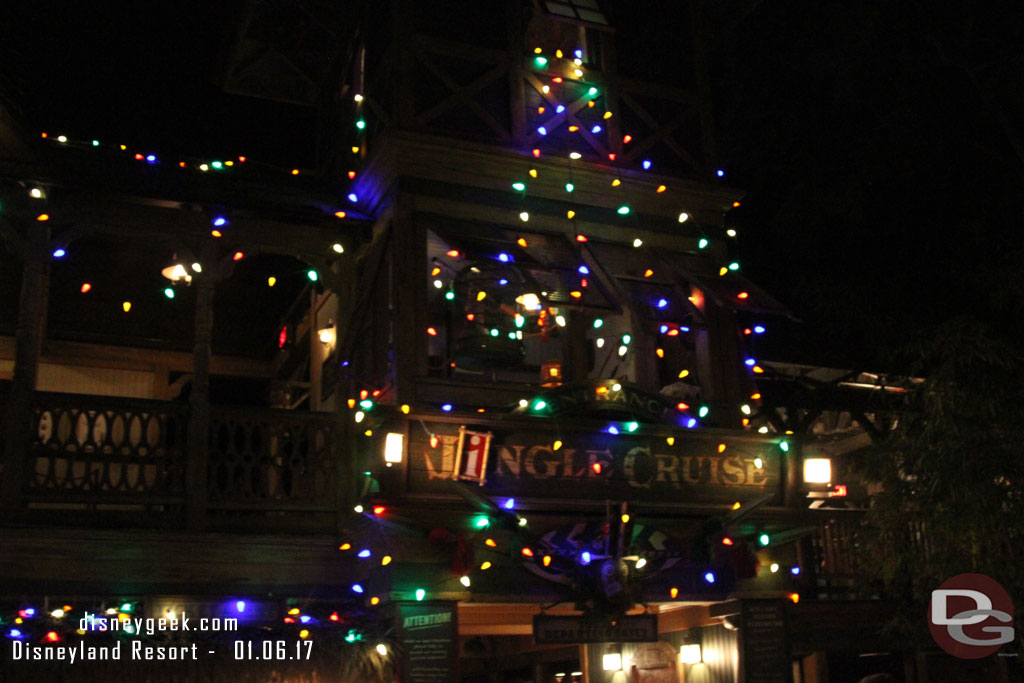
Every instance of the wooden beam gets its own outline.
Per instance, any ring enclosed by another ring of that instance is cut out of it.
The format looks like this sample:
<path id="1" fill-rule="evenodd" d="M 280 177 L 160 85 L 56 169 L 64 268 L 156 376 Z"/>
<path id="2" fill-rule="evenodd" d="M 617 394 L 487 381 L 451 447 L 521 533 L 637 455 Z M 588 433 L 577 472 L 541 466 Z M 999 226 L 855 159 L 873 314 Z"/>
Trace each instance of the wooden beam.
<path id="1" fill-rule="evenodd" d="M 685 604 L 677 607 L 677 603 L 667 603 L 660 605 L 662 609 L 659 613 L 658 627 L 659 633 L 670 633 L 705 626 L 721 623 L 720 617 L 712 615 L 711 609 L 718 605 L 704 604 Z"/>
<path id="2" fill-rule="evenodd" d="M 702 169 L 696 160 L 673 139 L 668 136 L 697 111 L 692 106 L 679 111 L 668 123 L 660 124 L 634 99 L 623 92 L 622 99 L 652 130 L 651 134 L 646 136 L 624 154 L 625 159 L 630 160 L 638 158 L 658 142 L 662 141 L 679 156 L 679 158 L 697 170 Z"/>
<path id="3" fill-rule="evenodd" d="M 524 177 L 528 169 L 537 168 L 539 177 L 529 182 L 527 199 L 542 198 L 564 202 L 566 195 L 564 185 L 567 161 L 563 158 L 534 158 L 528 154 L 498 150 L 492 146 L 407 131 L 390 131 L 378 141 L 377 152 L 362 175 L 377 177 L 381 186 L 392 186 L 400 177 L 437 181 L 453 188 L 477 188 L 501 192 L 503 197 L 512 197 L 509 172 L 518 168 Z M 624 182 L 621 191 L 629 192 L 634 213 L 660 217 L 672 225 L 673 234 L 678 236 L 680 230 L 688 235 L 695 225 L 716 226 L 721 224 L 722 214 L 744 194 L 728 188 L 661 174 L 638 171 L 602 163 L 579 161 L 572 164 L 576 188 L 573 198 L 574 207 L 597 207 L 613 209 L 608 215 L 608 225 L 615 228 L 615 221 L 621 219 L 613 210 L 619 206 L 613 193 L 608 192 L 611 177 L 618 173 Z M 676 220 L 682 208 L 692 217 L 688 224 L 679 224 Z M 666 193 L 655 193 L 654 189 L 663 183 L 670 189 Z M 560 227 L 565 228 L 564 210 L 559 209 Z M 637 234 L 649 231 L 634 227 L 630 242 Z M 446 200 L 465 202 L 464 194 Z M 507 215 L 518 222 L 518 210 Z M 492 222 L 500 213 L 491 208 Z M 530 228 L 535 223 L 531 215 Z"/>
<path id="4" fill-rule="evenodd" d="M 416 124 L 425 124 L 445 111 L 454 107 L 459 100 L 468 107 L 503 140 L 507 141 L 511 140 L 510 132 L 498 123 L 496 119 L 474 99 L 472 95 L 507 73 L 507 66 L 503 63 L 490 70 L 470 84 L 463 86 L 456 83 L 424 54 L 419 54 L 418 58 L 421 63 L 452 91 L 452 95 L 425 112 L 420 114 L 416 118 Z"/>
<path id="5" fill-rule="evenodd" d="M 418 34 L 412 39 L 417 48 L 438 54 L 476 63 L 486 63 L 507 65 L 508 54 L 500 50 L 450 41 L 433 36 Z"/>
<path id="6" fill-rule="evenodd" d="M 192 372 L 192 355 L 187 352 L 140 348 L 112 346 L 98 344 L 55 340 L 46 340 L 40 361 L 47 364 L 130 370 L 153 371 L 163 368 L 171 372 Z M 259 378 L 268 378 L 271 374 L 270 362 L 239 357 L 216 355 L 211 358 L 210 372 L 214 375 Z M 0 360 L 14 360 L 14 338 L 0 335 Z"/>
<path id="7" fill-rule="evenodd" d="M 533 617 L 542 612 L 540 605 L 525 603 L 460 603 L 458 607 L 459 636 L 492 635 L 532 635 Z M 554 615 L 577 615 L 582 613 L 566 605 L 559 605 L 544 611 L 544 613 Z"/>
<path id="8" fill-rule="evenodd" d="M 340 571 L 336 537 L 323 535 L 306 537 L 290 535 L 225 533 L 192 534 L 188 532 L 135 529 L 131 531 L 49 527 L 43 535 L 37 529 L 9 527 L 4 530 L 5 553 L 0 554 L 0 584 L 9 596 L 12 592 L 51 592 L 58 585 L 69 592 L 94 592 L 98 594 L 117 594 L 125 592 L 186 593 L 194 590 L 201 593 L 272 592 L 279 594 L 299 590 L 306 592 L 313 586 L 347 589 L 350 579 L 344 571 Z M 26 571 L 23 558 L 32 558 L 32 571 Z"/>

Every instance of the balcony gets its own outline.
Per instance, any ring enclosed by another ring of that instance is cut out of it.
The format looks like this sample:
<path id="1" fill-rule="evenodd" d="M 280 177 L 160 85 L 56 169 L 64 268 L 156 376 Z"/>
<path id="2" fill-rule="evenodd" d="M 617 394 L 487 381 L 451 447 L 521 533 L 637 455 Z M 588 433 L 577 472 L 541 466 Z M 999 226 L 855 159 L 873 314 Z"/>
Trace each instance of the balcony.
<path id="1" fill-rule="evenodd" d="M 28 451 L 19 506 L 13 514 L 26 520 L 76 525 L 178 528 L 185 526 L 186 511 L 190 506 L 202 511 L 202 528 L 251 531 L 257 521 L 260 531 L 328 532 L 335 528 L 338 490 L 337 459 L 330 454 L 336 430 L 334 415 L 212 407 L 209 421 L 207 460 L 201 486 L 188 486 L 198 464 L 188 457 L 189 406 L 185 403 L 36 392 L 33 396 Z"/>
<path id="2" fill-rule="evenodd" d="M 767 494 L 775 496 L 759 513 L 760 523 L 792 537 L 792 551 L 780 551 L 807 571 L 797 579 L 808 597 L 850 596 L 856 593 L 858 515 L 783 507 L 787 462 L 774 439 L 732 430 L 685 430 L 667 425 L 644 424 L 631 434 L 609 435 L 598 420 L 579 418 L 568 422 L 521 415 L 402 415 L 386 406 L 376 406 L 373 435 L 348 438 L 345 420 L 333 414 L 215 407 L 210 410 L 205 467 L 189 454 L 189 407 L 186 403 L 38 392 L 32 394 L 30 427 L 21 494 L 3 511 L 5 527 L 45 528 L 69 540 L 89 528 L 89 538 L 130 555 L 195 536 L 194 531 L 222 532 L 217 543 L 202 552 L 216 554 L 264 536 L 268 543 L 304 543 L 298 536 L 332 536 L 346 527 L 361 527 L 363 519 L 353 518 L 345 487 L 348 469 L 377 469 L 378 493 L 370 496 L 389 505 L 389 523 L 420 529 L 427 509 L 432 524 L 455 528 L 466 519 L 466 499 L 455 493 L 451 482 L 459 461 L 460 435 L 488 432 L 491 464 L 483 467 L 487 482 L 463 481 L 464 488 L 494 498 L 515 497 L 538 533 L 553 532 L 601 515 L 607 500 L 633 500 L 645 524 L 675 531 L 684 547 L 694 524 L 733 508 L 733 501 L 753 502 Z M 386 434 L 404 433 L 403 462 L 383 469 L 372 464 L 381 458 Z M 397 555 L 417 563 L 415 544 Z M 22 532 L 21 543 L 34 543 Z"/>

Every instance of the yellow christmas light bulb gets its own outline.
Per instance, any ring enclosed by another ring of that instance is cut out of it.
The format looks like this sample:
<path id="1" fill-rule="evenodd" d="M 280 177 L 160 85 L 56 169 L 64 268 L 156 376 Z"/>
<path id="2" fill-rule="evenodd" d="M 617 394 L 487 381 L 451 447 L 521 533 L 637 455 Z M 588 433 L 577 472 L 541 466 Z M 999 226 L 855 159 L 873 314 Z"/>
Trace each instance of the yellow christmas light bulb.
<path id="1" fill-rule="evenodd" d="M 674 441 L 675 441 L 674 437 L 667 437 L 666 440 L 667 444 L 671 446 L 672 445 L 674 445 Z"/>
<path id="2" fill-rule="evenodd" d="M 125 313 L 129 312 L 133 304 L 129 301 L 125 301 L 122 303 L 122 307 Z"/>
<path id="3" fill-rule="evenodd" d="M 563 52 L 559 49 L 555 52 L 556 58 L 560 59 L 563 58 Z"/>
<path id="4" fill-rule="evenodd" d="M 409 414 L 411 409 L 411 407 L 407 404 L 403 404 L 401 407 L 401 412 L 404 414 Z"/>
<path id="5" fill-rule="evenodd" d="M 611 186 L 615 187 L 619 186 L 621 184 L 621 180 L 617 178 L 612 181 Z"/>
<path id="6" fill-rule="evenodd" d="M 272 276 L 269 276 L 267 282 L 268 286 L 271 287 L 275 286 L 275 285 L 277 281 L 276 277 Z"/>
<path id="7" fill-rule="evenodd" d="M 529 175 L 534 178 L 538 178 L 538 173 L 536 169 L 530 169 L 529 171 Z"/>
<path id="8" fill-rule="evenodd" d="M 482 291 L 478 292 L 477 297 L 476 296 L 477 301 L 481 301 L 485 299 L 487 295 L 486 292 L 481 290 Z"/>
<path id="9" fill-rule="evenodd" d="M 576 215 L 575 211 L 570 209 L 569 211 L 568 209 L 567 215 L 568 219 L 573 219 Z"/>
<path id="10" fill-rule="evenodd" d="M 370 604 L 373 605 L 378 605 L 380 601 L 380 598 L 376 596 L 372 596 L 370 600 Z"/>
<path id="11" fill-rule="evenodd" d="M 685 369 L 681 370 L 678 374 L 678 378 L 682 379 L 686 377 L 690 374 L 689 370 Z"/>

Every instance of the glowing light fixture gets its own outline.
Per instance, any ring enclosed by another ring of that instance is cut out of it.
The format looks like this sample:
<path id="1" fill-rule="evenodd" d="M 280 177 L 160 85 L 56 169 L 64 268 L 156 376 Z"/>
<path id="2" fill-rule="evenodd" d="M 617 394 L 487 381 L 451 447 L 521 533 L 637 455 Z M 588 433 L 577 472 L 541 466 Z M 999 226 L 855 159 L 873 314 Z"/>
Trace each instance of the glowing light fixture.
<path id="1" fill-rule="evenodd" d="M 819 483 L 826 484 L 830 482 L 832 477 L 831 468 L 831 460 L 827 458 L 809 458 L 804 461 L 804 470 L 803 474 L 805 483 Z"/>
<path id="2" fill-rule="evenodd" d="M 684 664 L 697 664 L 703 662 L 702 658 L 701 645 L 698 643 L 683 644 L 680 649 L 680 661 Z"/>
<path id="3" fill-rule="evenodd" d="M 404 451 L 404 435 L 400 433 L 388 433 L 385 438 L 385 446 L 384 459 L 386 463 L 397 464 L 402 462 Z"/>

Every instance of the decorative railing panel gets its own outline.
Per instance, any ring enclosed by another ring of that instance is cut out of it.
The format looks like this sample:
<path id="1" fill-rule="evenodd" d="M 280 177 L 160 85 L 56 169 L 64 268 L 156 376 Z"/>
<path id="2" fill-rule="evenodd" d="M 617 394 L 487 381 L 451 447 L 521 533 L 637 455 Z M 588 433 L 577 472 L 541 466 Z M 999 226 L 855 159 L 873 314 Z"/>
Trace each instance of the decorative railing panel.
<path id="1" fill-rule="evenodd" d="M 164 497 L 182 497 L 184 488 L 186 415 L 186 405 L 161 402 L 54 394 L 37 394 L 33 411 L 30 475 L 27 482 L 30 496 L 54 498 L 53 494 L 87 494 L 98 502 L 146 496 L 155 503 Z"/>
<path id="2" fill-rule="evenodd" d="M 831 519 L 820 524 L 818 530 L 811 535 L 809 540 L 812 575 L 816 582 L 819 596 L 827 597 L 835 593 L 847 593 L 858 586 L 863 576 L 863 567 L 860 549 L 861 545 L 859 537 L 860 519 Z"/>
<path id="3" fill-rule="evenodd" d="M 292 508 L 299 507 L 333 509 L 336 495 L 337 468 L 330 452 L 335 436 L 334 423 L 330 416 L 314 415 L 285 412 L 214 409 L 211 420 L 210 435 L 208 494 L 210 504 L 215 507 L 250 508 Z"/>

